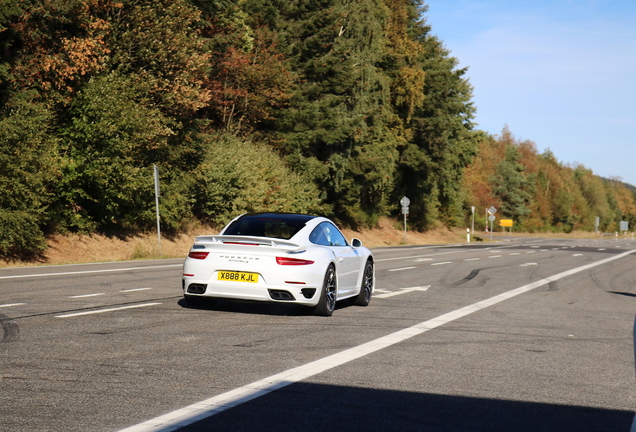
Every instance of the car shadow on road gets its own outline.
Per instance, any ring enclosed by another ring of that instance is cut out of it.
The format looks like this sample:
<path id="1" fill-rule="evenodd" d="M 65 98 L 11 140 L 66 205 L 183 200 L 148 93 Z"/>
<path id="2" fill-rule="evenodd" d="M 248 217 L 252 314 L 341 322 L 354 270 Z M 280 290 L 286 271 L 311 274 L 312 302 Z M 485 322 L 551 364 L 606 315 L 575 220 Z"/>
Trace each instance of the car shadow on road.
<path id="1" fill-rule="evenodd" d="M 226 431 L 292 431 L 315 432 L 329 431 L 472 432 L 586 432 L 629 431 L 635 412 L 585 407 L 422 393 L 306 383 L 295 383 L 271 393 L 182 428 L 179 432 Z"/>
<path id="2" fill-rule="evenodd" d="M 178 303 L 181 307 L 189 309 L 207 310 L 220 312 L 280 316 L 313 316 L 312 308 L 291 303 L 254 301 L 221 299 L 212 299 L 202 298 L 200 302 L 192 303 L 184 299 L 180 299 Z M 342 300 L 336 304 L 335 314 L 339 308 L 353 307 L 349 300 Z"/>

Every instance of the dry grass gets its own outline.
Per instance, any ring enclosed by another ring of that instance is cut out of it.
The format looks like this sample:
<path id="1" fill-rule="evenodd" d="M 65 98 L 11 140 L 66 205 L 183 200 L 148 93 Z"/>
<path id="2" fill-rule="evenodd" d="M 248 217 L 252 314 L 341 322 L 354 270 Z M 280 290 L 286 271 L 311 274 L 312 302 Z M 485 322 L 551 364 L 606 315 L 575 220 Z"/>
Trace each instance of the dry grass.
<path id="1" fill-rule="evenodd" d="M 48 239 L 49 248 L 38 261 L 0 261 L 0 267 L 17 267 L 39 265 L 53 265 L 77 263 L 106 262 L 160 258 L 184 258 L 192 243 L 193 238 L 198 235 L 218 233 L 218 228 L 198 226 L 190 228 L 187 232 L 172 238 L 162 237 L 160 248 L 156 234 L 152 233 L 124 238 L 111 237 L 100 235 L 55 235 Z M 416 232 L 408 231 L 404 243 L 404 234 L 401 222 L 388 219 L 383 219 L 376 228 L 357 231 L 346 229 L 342 231 L 348 239 L 355 237 L 359 238 L 365 246 L 371 247 L 392 246 L 406 244 L 443 244 L 466 242 L 466 231 L 462 229 L 450 230 L 446 228 L 440 228 L 426 232 Z M 513 234 L 538 237 L 589 238 L 598 238 L 597 233 L 579 232 L 571 234 L 531 234 L 513 233 Z M 485 242 L 491 237 L 482 233 L 477 233 Z M 501 233 L 495 232 L 492 240 L 497 240 Z"/>

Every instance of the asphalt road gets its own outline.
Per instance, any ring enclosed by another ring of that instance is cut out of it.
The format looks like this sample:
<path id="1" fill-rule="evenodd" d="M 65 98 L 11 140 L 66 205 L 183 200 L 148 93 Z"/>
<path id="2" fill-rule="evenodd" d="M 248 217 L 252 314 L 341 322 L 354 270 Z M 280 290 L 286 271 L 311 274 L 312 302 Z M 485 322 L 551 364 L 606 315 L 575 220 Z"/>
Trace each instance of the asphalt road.
<path id="1" fill-rule="evenodd" d="M 100 264 L 0 269 L 0 319 L 3 331 L 0 347 L 0 431 L 185 431 L 546 431 L 631 431 L 636 406 L 633 332 L 636 303 L 636 241 L 631 239 L 561 240 L 520 238 L 493 244 L 376 248 L 376 292 L 369 307 L 339 305 L 332 317 L 315 317 L 299 306 L 221 301 L 209 308 L 190 308 L 181 300 L 180 260 L 142 261 Z"/>

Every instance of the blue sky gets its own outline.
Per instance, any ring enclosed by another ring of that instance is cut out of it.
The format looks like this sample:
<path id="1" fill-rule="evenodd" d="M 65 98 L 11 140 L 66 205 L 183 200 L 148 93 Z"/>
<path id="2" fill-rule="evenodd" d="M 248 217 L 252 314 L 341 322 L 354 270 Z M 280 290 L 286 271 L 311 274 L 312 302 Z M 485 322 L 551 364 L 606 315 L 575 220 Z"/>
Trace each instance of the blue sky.
<path id="1" fill-rule="evenodd" d="M 426 19 L 432 30 L 459 61 L 461 67 L 469 67 L 468 75 L 473 88 L 473 100 L 477 108 L 476 123 L 480 129 L 499 136 L 505 124 L 517 139 L 534 141 L 540 153 L 549 148 L 562 163 L 569 165 L 582 164 L 598 175 L 605 177 L 621 177 L 623 181 L 636 185 L 636 0 L 534 0 L 424 0 L 429 7 Z"/>

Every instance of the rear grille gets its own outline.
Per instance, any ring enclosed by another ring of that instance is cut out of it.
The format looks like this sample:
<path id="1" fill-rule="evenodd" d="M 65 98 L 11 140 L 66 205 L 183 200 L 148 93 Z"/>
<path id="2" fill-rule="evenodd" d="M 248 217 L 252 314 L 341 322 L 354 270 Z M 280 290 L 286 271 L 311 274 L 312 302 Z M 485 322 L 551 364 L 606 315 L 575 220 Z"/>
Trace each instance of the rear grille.
<path id="1" fill-rule="evenodd" d="M 286 301 L 291 301 L 295 300 L 294 296 L 289 292 L 284 290 L 270 290 L 272 289 L 268 290 L 270 296 L 273 300 Z"/>
<path id="2" fill-rule="evenodd" d="M 190 284 L 188 287 L 187 291 L 188 293 L 199 294 L 204 294 L 207 288 L 207 284 Z"/>

